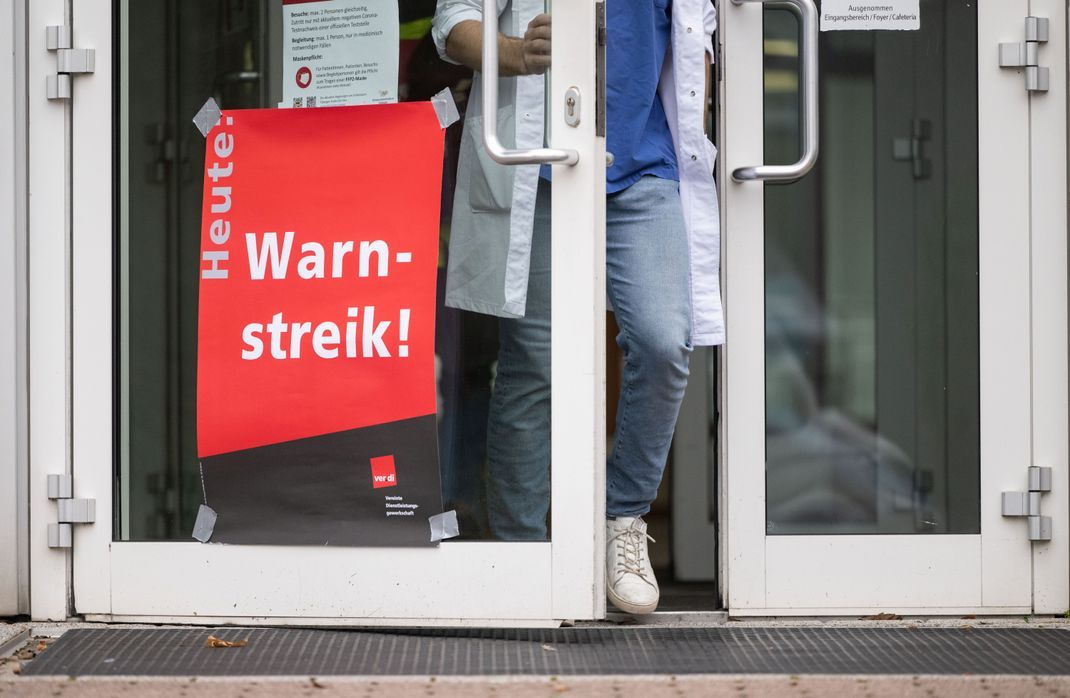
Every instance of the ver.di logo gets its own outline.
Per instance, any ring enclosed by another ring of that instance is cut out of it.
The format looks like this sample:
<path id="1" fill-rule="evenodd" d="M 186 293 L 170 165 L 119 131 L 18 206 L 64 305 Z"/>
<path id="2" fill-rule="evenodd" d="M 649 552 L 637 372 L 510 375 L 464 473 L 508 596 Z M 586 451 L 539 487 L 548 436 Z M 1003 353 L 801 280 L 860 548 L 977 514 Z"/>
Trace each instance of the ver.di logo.
<path id="1" fill-rule="evenodd" d="M 396 469 L 393 455 L 375 457 L 371 458 L 372 484 L 373 488 L 393 487 L 397 485 Z"/>

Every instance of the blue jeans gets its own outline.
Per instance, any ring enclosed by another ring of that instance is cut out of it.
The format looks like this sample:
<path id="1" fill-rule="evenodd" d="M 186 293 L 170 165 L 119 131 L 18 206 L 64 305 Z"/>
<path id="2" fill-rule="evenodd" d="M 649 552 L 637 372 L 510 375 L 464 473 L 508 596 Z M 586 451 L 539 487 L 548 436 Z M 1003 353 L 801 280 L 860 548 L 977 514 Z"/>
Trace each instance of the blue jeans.
<path id="1" fill-rule="evenodd" d="M 628 188 L 607 197 L 607 289 L 620 331 L 616 339 L 625 359 L 613 450 L 607 460 L 607 516 L 640 516 L 648 512 L 661 481 L 687 379 L 690 351 L 690 292 L 689 251 L 677 182 L 646 176 Z M 550 183 L 540 180 L 536 205 L 525 317 L 499 321 L 500 349 L 488 424 L 488 516 L 493 535 L 500 540 L 544 540 L 547 535 L 546 519 L 550 500 L 550 289 L 551 276 Z"/>

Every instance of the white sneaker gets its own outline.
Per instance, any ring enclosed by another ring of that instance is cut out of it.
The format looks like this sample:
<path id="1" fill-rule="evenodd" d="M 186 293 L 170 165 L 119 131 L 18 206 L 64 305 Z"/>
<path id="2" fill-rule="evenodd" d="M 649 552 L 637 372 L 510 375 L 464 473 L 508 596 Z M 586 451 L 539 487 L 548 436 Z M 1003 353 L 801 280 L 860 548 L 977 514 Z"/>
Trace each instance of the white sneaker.
<path id="1" fill-rule="evenodd" d="M 606 520 L 606 567 L 607 597 L 612 604 L 622 611 L 633 614 L 645 614 L 653 612 L 657 607 L 660 593 L 656 579 L 650 567 L 647 542 L 655 540 L 648 535 L 646 523 L 640 517 L 618 517 Z"/>

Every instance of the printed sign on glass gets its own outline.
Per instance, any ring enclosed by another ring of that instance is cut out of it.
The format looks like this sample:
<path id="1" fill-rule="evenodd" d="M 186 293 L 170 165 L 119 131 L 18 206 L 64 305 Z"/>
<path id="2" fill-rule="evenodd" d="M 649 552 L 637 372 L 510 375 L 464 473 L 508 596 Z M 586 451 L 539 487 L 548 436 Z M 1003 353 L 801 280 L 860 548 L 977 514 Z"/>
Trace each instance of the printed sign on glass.
<path id="1" fill-rule="evenodd" d="M 428 518 L 442 511 L 437 455 L 434 328 L 443 132 L 431 103 L 412 103 L 327 109 L 223 111 L 221 121 L 207 135 L 201 248 L 198 353 L 198 445 L 206 503 L 218 514 L 211 542 L 328 545 L 430 545 Z"/>

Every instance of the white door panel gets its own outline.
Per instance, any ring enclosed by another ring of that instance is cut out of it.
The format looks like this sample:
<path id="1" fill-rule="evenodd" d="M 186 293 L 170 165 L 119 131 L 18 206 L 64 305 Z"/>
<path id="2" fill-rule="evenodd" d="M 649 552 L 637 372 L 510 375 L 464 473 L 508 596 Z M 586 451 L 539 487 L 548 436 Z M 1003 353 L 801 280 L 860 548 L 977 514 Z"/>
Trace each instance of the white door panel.
<path id="1" fill-rule="evenodd" d="M 914 36 L 897 32 L 823 32 L 821 166 L 800 182 L 780 186 L 732 182 L 728 174 L 740 166 L 784 162 L 784 137 L 797 123 L 783 101 L 797 90 L 797 40 L 775 33 L 782 20 L 756 3 L 721 3 L 720 29 L 724 55 L 721 136 L 728 344 L 722 353 L 721 472 L 722 582 L 730 612 L 744 614 L 850 613 L 867 610 L 1010 613 L 1066 606 L 1066 543 L 1029 543 L 1023 520 L 1001 516 L 1001 491 L 1024 489 L 1027 465 L 1054 465 L 1057 481 L 1066 468 L 1066 318 L 1065 179 L 1064 10 L 1055 3 L 1034 3 L 1033 14 L 1051 15 L 1053 40 L 1043 48 L 1053 69 L 1051 93 L 1029 97 L 1018 71 L 998 68 L 997 43 L 1021 40 L 1024 8 L 997 2 L 946 6 L 922 0 L 922 29 Z M 1044 504 L 1065 528 L 1064 494 L 1045 495 Z M 976 139 L 965 119 L 976 99 Z M 969 175 L 976 157 L 976 192 L 969 191 Z M 967 33 L 976 10 L 976 49 Z M 1049 569 L 1037 574 L 1034 600 L 1033 560 Z M 1038 132 L 1051 150 L 1036 151 Z M 970 245 L 976 248 L 976 271 L 970 266 Z M 976 61 L 976 92 L 968 78 Z"/>
<path id="2" fill-rule="evenodd" d="M 774 536 L 767 538 L 767 603 L 772 608 L 785 610 L 799 607 L 804 609 L 881 608 L 946 608 L 955 607 L 978 608 L 982 606 L 982 580 L 974 573 L 979 567 L 982 552 L 979 537 L 949 535 L 918 541 L 912 536 L 886 536 L 876 540 L 863 536 L 807 536 L 803 539 L 792 536 Z M 852 560 L 864 560 L 867 564 L 848 564 Z M 873 548 L 880 548 L 881 555 L 872 554 Z"/>
<path id="3" fill-rule="evenodd" d="M 120 504 L 112 494 L 117 474 L 121 487 L 130 472 L 113 473 L 122 444 L 113 439 L 116 416 L 125 424 L 129 414 L 113 410 L 119 373 L 131 371 L 128 356 L 116 364 L 115 336 L 124 347 L 132 332 L 155 331 L 149 327 L 116 328 L 113 312 L 113 280 L 121 271 L 113 254 L 113 241 L 119 239 L 116 201 L 114 167 L 137 177 L 154 176 L 141 162 L 153 134 L 124 130 L 129 112 L 115 113 L 114 93 L 127 89 L 128 64 L 139 57 L 116 55 L 113 46 L 127 46 L 139 27 L 126 25 L 128 4 L 94 0 L 78 4 L 74 35 L 76 46 L 96 48 L 96 75 L 76 79 L 73 107 L 72 202 L 74 214 L 71 297 L 73 454 L 76 496 L 96 498 L 97 523 L 75 529 L 73 565 L 74 611 L 95 619 L 223 620 L 245 622 L 373 624 L 503 622 L 540 624 L 563 618 L 593 618 L 603 616 L 602 546 L 604 435 L 604 221 L 604 139 L 594 135 L 595 4 L 562 4 L 555 9 L 555 67 L 549 113 L 553 116 L 554 147 L 577 149 L 581 156 L 575 168 L 555 167 L 553 225 L 588 232 L 583 241 L 555 235 L 553 291 L 554 312 L 553 387 L 570 400 L 553 400 L 552 460 L 565 475 L 552 478 L 552 543 L 449 542 L 429 549 L 382 549 L 204 545 L 188 542 L 137 542 L 113 521 L 131 519 L 130 503 Z M 576 129 L 563 122 L 564 91 L 574 85 L 588 95 L 592 118 L 584 118 Z M 269 92 L 278 86 L 273 78 L 236 75 L 233 80 L 264 81 Z M 51 348 L 55 365 L 62 367 L 63 334 Z M 63 317 L 63 294 L 56 293 L 57 317 Z M 161 207 L 141 200 L 144 216 Z M 47 103 L 58 121 L 64 107 Z M 204 84 L 205 98 L 222 87 Z M 49 552 L 61 568 L 64 554 Z M 154 84 L 137 86 L 138 91 L 153 92 Z M 52 592 L 64 594 L 65 586 L 52 584 Z M 34 535 L 43 535 L 43 522 L 37 522 Z M 62 454 L 62 439 L 50 444 Z M 63 220 L 61 206 L 50 212 Z M 278 66 L 272 55 L 264 65 Z"/>

